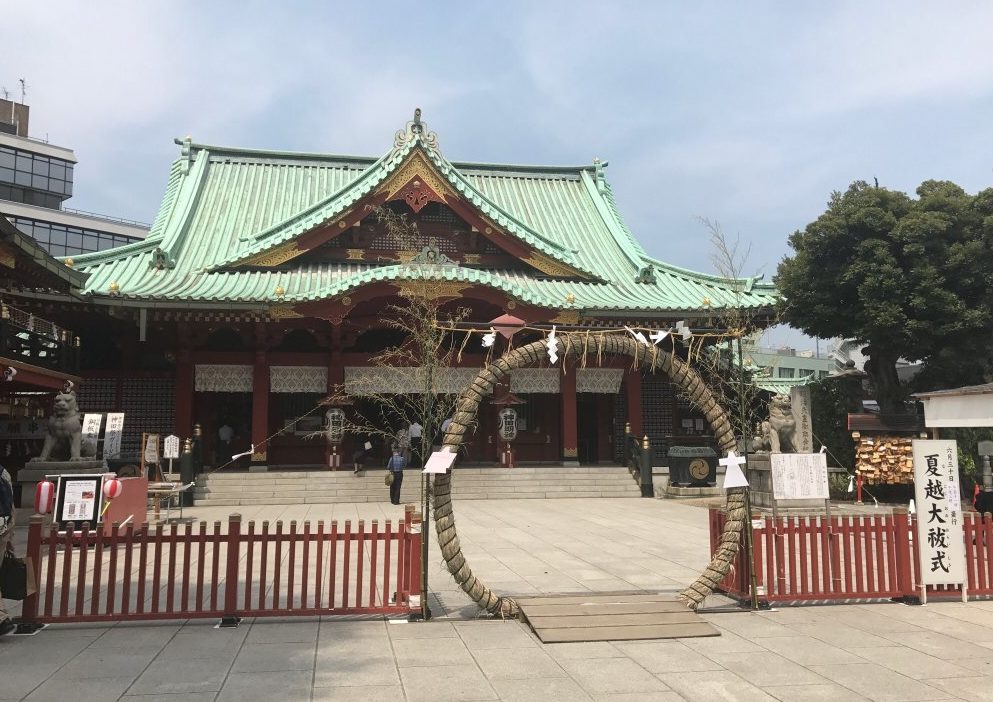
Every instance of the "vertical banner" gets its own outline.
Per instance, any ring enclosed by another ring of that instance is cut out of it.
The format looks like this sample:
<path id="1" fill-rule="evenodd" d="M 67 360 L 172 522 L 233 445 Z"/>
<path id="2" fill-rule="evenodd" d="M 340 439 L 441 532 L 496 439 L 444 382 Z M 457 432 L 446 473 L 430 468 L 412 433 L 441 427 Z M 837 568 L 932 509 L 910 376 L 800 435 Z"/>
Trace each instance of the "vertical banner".
<path id="1" fill-rule="evenodd" d="M 105 433 L 103 458 L 108 459 L 120 457 L 124 419 L 124 413 L 108 413 Z"/>
<path id="2" fill-rule="evenodd" d="M 792 411 L 796 424 L 794 439 L 794 446 L 796 453 L 814 453 L 813 443 L 811 401 L 811 395 L 809 386 L 794 386 L 790 392 Z"/>
<path id="3" fill-rule="evenodd" d="M 103 416 L 102 414 L 84 414 L 82 429 L 82 442 L 85 444 L 91 442 L 95 450 L 98 442 Z M 96 452 L 92 455 L 96 456 Z"/>
<path id="4" fill-rule="evenodd" d="M 919 585 L 962 584 L 964 598 L 967 581 L 963 523 L 959 486 L 957 447 L 955 440 L 913 440 L 913 456 L 918 526 L 917 540 L 920 546 Z"/>

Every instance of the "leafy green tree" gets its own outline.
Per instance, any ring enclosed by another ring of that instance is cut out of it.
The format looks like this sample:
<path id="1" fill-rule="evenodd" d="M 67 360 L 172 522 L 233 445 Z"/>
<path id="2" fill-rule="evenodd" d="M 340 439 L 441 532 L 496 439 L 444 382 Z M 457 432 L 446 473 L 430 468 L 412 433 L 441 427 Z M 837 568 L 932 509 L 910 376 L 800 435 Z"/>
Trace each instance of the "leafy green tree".
<path id="1" fill-rule="evenodd" d="M 783 317 L 787 322 L 813 336 L 853 338 L 868 345 L 866 369 L 882 412 L 905 412 L 908 388 L 900 382 L 895 368 L 899 359 L 924 362 L 926 382 L 938 386 L 982 382 L 989 369 L 987 343 L 992 328 L 990 271 L 993 260 L 993 189 L 972 197 L 952 182 L 926 181 L 917 190 L 918 199 L 860 181 L 852 184 L 845 193 L 833 192 L 826 211 L 802 231 L 795 232 L 788 241 L 795 254 L 781 261 L 775 280 L 784 298 Z"/>

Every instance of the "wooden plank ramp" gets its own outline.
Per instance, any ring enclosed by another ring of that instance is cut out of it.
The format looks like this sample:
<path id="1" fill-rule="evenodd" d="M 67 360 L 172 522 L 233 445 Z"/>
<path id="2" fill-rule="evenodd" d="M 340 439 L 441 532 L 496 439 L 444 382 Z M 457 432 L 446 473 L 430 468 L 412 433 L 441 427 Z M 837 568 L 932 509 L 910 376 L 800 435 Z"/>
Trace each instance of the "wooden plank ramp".
<path id="1" fill-rule="evenodd" d="M 669 594 L 591 593 L 584 595 L 555 595 L 515 598 L 524 619 L 543 643 L 640 640 L 719 636 L 721 632 Z"/>

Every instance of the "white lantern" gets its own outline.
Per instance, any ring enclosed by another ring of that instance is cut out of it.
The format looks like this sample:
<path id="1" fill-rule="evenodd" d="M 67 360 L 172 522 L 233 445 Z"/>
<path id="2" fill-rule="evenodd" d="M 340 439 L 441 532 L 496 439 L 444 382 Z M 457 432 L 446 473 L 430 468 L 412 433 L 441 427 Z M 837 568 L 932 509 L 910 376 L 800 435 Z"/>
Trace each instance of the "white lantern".
<path id="1" fill-rule="evenodd" d="M 345 422 L 345 413 L 339 408 L 334 408 L 329 410 L 326 414 L 327 425 L 326 430 L 327 442 L 334 444 L 340 444 L 344 438 Z"/>

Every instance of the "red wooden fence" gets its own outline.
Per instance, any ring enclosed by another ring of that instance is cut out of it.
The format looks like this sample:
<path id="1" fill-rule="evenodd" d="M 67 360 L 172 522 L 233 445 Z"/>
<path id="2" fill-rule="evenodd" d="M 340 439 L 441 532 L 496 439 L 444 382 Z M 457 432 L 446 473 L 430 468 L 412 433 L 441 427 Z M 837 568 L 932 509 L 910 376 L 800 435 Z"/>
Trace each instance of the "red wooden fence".
<path id="1" fill-rule="evenodd" d="M 35 570 L 38 592 L 23 601 L 21 621 L 29 625 L 42 623 L 263 616 L 410 613 L 410 595 L 420 593 L 420 519 L 409 507 L 398 524 L 371 522 L 371 530 L 360 520 L 354 530 L 350 520 L 341 529 L 337 522 L 283 526 L 283 522 L 242 525 L 240 515 L 231 515 L 225 530 L 220 522 L 166 526 L 156 531 L 134 529 L 133 523 L 104 535 L 84 524 L 79 531 L 59 532 L 55 524 L 46 531 L 41 516 L 34 516 L 29 525 L 27 553 Z"/>
<path id="2" fill-rule="evenodd" d="M 805 602 L 854 601 L 919 596 L 918 573 L 919 553 L 916 538 L 916 519 L 904 513 L 886 515 L 833 517 L 830 523 L 822 517 L 765 518 L 753 531 L 753 561 L 759 600 L 770 602 Z M 993 596 L 993 519 L 988 514 L 984 524 L 978 514 L 965 514 L 964 521 L 969 596 Z M 750 600 L 751 569 L 743 544 L 731 570 L 718 589 L 740 600 Z M 710 512 L 711 554 L 715 549 L 727 517 L 713 508 Z M 960 596 L 960 587 L 929 587 L 929 596 Z"/>

